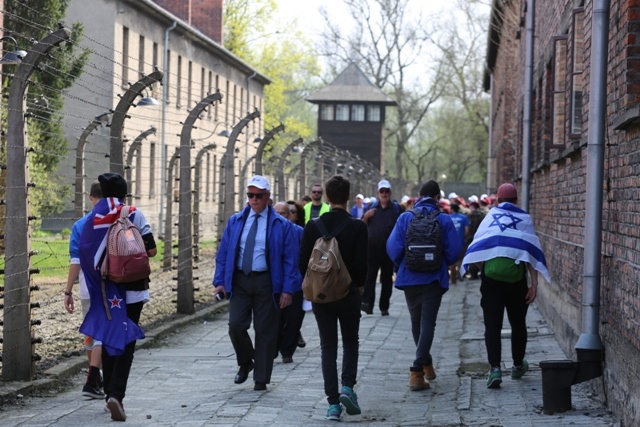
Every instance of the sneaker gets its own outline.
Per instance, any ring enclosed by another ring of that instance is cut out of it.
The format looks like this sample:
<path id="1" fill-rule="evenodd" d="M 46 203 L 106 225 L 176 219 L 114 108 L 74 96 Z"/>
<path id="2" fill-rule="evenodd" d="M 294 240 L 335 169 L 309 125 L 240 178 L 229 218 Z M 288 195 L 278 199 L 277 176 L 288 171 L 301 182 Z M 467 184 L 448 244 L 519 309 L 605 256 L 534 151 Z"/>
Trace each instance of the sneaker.
<path id="1" fill-rule="evenodd" d="M 515 380 L 519 380 L 522 379 L 523 375 L 527 372 L 529 368 L 529 363 L 525 360 L 523 360 L 522 365 L 519 367 L 513 366 L 511 369 L 511 378 Z"/>
<path id="2" fill-rule="evenodd" d="M 91 399 L 104 399 L 105 395 L 104 394 L 97 385 L 95 386 L 92 385 L 87 383 L 83 387 L 82 392 L 82 396 Z"/>
<path id="3" fill-rule="evenodd" d="M 114 397 L 110 397 L 107 402 L 107 406 L 111 414 L 111 419 L 117 421 L 126 421 L 126 414 L 122 402 Z"/>
<path id="4" fill-rule="evenodd" d="M 500 385 L 502 381 L 502 373 L 500 368 L 498 367 L 492 367 L 490 371 L 489 372 L 487 382 L 487 388 L 500 388 Z"/>
<path id="5" fill-rule="evenodd" d="M 351 387 L 343 386 L 340 393 L 339 400 L 345 408 L 348 415 L 356 415 L 361 413 L 361 410 L 358 404 L 357 400 L 357 396 Z"/>
<path id="6" fill-rule="evenodd" d="M 342 408 L 340 404 L 330 404 L 325 417 L 328 420 L 339 421 L 341 416 Z"/>

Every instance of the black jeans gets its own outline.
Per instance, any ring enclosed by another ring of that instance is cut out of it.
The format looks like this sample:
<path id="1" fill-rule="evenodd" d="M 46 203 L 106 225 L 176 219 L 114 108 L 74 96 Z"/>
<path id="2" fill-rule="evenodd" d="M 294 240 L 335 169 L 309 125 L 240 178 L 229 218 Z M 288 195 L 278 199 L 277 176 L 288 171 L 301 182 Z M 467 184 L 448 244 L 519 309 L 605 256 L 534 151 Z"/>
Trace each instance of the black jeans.
<path id="1" fill-rule="evenodd" d="M 268 272 L 257 276 L 246 276 L 238 270 L 234 275 L 232 293 L 229 303 L 229 335 L 236 354 L 237 361 L 239 366 L 254 362 L 254 370 L 253 375 L 254 381 L 266 384 L 270 383 L 273 366 L 273 359 L 277 349 L 280 310 L 272 288 L 271 278 Z M 253 319 L 255 335 L 255 349 L 248 331 Z"/>
<path id="2" fill-rule="evenodd" d="M 118 356 L 110 356 L 103 345 L 102 350 L 102 364 L 104 391 L 107 399 L 110 397 L 114 397 L 122 401 L 125 397 L 128 380 L 134 356 L 136 340 L 126 345 L 123 354 Z M 141 313 L 144 303 L 139 302 L 126 305 L 127 315 L 134 323 L 138 324 L 140 319 Z"/>
<path id="3" fill-rule="evenodd" d="M 292 357 L 297 348 L 301 328 L 305 314 L 305 313 L 302 307 L 303 301 L 303 295 L 302 290 L 293 294 L 292 304 L 281 310 L 279 343 L 278 347 L 282 356 Z"/>
<path id="4" fill-rule="evenodd" d="M 412 333 L 416 347 L 416 356 L 412 367 L 422 369 L 423 366 L 433 364 L 430 352 L 434 337 L 437 317 L 443 294 L 447 291 L 439 286 L 438 281 L 427 285 L 413 285 L 404 287 L 405 296 L 411 319 Z"/>
<path id="5" fill-rule="evenodd" d="M 505 308 L 512 329 L 511 340 L 512 355 L 514 366 L 521 366 L 525 354 L 527 341 L 526 315 L 528 310 L 528 304 L 524 301 L 528 290 L 526 279 L 516 283 L 506 283 L 492 280 L 482 276 L 481 284 L 481 306 L 483 310 L 485 329 L 485 342 L 489 364 L 493 367 L 499 367 L 501 362 L 501 333 Z"/>
<path id="6" fill-rule="evenodd" d="M 313 303 L 313 310 L 319 330 L 321 349 L 321 361 L 325 393 L 329 404 L 339 404 L 339 389 L 337 367 L 338 343 L 338 323 L 339 323 L 343 347 L 343 353 L 341 381 L 343 386 L 353 387 L 356 383 L 356 379 L 358 366 L 359 346 L 360 305 L 361 301 L 359 293 L 353 289 L 345 298 L 334 302 L 323 304 Z"/>
<path id="7" fill-rule="evenodd" d="M 393 282 L 392 278 L 393 272 L 393 262 L 386 253 L 386 247 L 377 248 L 369 245 L 367 255 L 367 263 L 368 267 L 365 282 L 365 287 L 362 301 L 373 308 L 375 304 L 376 282 L 380 270 L 381 293 L 380 291 L 379 308 L 382 312 L 389 309 L 393 286 Z"/>

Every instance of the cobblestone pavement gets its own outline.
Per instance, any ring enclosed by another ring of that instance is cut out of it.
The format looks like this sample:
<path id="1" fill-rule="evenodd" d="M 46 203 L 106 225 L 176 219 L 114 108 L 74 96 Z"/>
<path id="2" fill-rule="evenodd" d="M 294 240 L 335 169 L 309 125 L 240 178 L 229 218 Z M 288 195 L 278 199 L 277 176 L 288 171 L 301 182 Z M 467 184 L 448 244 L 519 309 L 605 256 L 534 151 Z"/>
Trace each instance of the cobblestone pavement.
<path id="1" fill-rule="evenodd" d="M 506 374 L 501 389 L 487 389 L 485 354 L 478 282 L 465 281 L 456 285 L 445 295 L 439 315 L 433 352 L 437 375 L 429 390 L 411 392 L 408 388 L 408 378 L 415 347 L 411 337 L 409 317 L 402 292 L 395 289 L 389 315 L 383 318 L 377 310 L 371 315 L 363 315 L 360 330 L 361 347 L 358 382 L 355 387 L 363 413 L 358 416 L 342 415 L 342 421 L 370 426 L 618 426 L 607 409 L 593 399 L 587 384 L 572 387 L 573 411 L 547 416 L 542 412 L 542 384 L 539 361 L 566 358 L 538 311 L 533 306 L 528 313 L 529 339 L 527 357 L 532 370 L 520 381 L 514 381 Z M 318 426 L 331 424 L 324 417 L 327 405 L 323 392 L 319 343 L 313 314 L 307 313 L 302 331 L 308 345 L 295 353 L 292 365 L 276 360 L 271 383 L 265 392 L 254 391 L 251 379 L 241 385 L 234 385 L 233 380 L 237 369 L 233 350 L 227 334 L 227 313 L 223 310 L 216 314 L 211 313 L 197 313 L 190 324 L 178 328 L 179 323 L 166 326 L 172 333 L 162 339 L 150 332 L 146 345 L 153 344 L 136 352 L 125 403 L 128 418 L 125 424 L 135 426 Z M 0 426 L 97 426 L 113 424 L 101 401 L 82 400 L 80 392 L 84 377 L 80 374 L 73 377 L 71 386 L 63 390 L 41 390 L 36 383 L 28 396 L 0 408 Z M 510 366 L 509 331 L 505 328 L 503 345 L 504 371 Z M 67 367 L 58 367 L 61 377 Z"/>

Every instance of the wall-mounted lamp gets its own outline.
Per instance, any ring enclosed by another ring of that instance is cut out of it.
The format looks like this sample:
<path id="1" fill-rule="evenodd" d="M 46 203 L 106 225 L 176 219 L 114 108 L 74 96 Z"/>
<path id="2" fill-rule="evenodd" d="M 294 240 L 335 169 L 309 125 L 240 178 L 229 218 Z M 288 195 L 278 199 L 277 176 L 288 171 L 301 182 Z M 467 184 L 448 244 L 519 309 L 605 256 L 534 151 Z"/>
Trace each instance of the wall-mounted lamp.
<path id="1" fill-rule="evenodd" d="M 7 51 L 4 55 L 0 60 L 0 64 L 20 64 L 27 54 L 27 52 L 23 50 L 18 49 L 18 45 L 16 40 L 10 36 L 5 36 L 0 38 L 0 42 L 3 41 L 8 41 L 12 42 L 16 50 L 14 51 Z"/>
<path id="2" fill-rule="evenodd" d="M 156 106 L 160 105 L 160 102 L 156 99 L 152 97 L 148 96 L 145 89 L 144 94 L 146 96 L 139 95 L 143 98 L 137 103 L 137 106 L 144 107 Z"/>

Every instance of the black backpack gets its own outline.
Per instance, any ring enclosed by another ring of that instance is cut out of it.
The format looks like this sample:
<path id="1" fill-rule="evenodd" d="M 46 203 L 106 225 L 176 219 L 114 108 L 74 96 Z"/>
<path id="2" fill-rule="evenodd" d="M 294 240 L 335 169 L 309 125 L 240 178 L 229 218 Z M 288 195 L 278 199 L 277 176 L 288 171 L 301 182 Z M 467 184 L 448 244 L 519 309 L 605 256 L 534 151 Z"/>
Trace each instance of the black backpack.
<path id="1" fill-rule="evenodd" d="M 414 217 L 409 224 L 405 240 L 405 257 L 404 255 L 405 266 L 408 270 L 420 272 L 431 272 L 440 270 L 442 267 L 443 245 L 442 229 L 437 217 L 440 213 L 439 209 L 431 210 L 425 215 L 421 209 L 412 209 L 408 211 L 413 213 Z"/>

